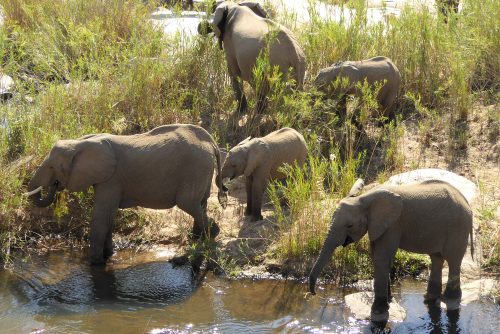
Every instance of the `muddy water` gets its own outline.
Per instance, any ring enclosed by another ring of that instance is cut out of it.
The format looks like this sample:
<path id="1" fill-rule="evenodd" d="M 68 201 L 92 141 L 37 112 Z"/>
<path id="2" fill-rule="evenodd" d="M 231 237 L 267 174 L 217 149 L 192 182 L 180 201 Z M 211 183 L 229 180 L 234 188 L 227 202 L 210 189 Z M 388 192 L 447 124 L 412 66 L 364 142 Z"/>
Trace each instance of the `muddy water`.
<path id="1" fill-rule="evenodd" d="M 326 286 L 320 297 L 305 299 L 306 285 L 295 281 L 265 280 L 230 280 L 210 275 L 196 283 L 189 266 L 172 268 L 171 264 L 152 253 L 135 254 L 122 251 L 114 257 L 113 263 L 104 268 L 93 268 L 87 264 L 85 253 L 53 252 L 44 256 L 16 257 L 10 270 L 0 270 L 0 333 L 189 333 L 194 332 L 227 333 L 257 333 L 270 332 L 299 333 L 307 332 L 316 333 L 330 332 L 339 333 L 369 333 L 370 329 L 369 322 L 355 319 L 343 303 L 343 295 L 352 291 L 342 290 L 333 286 Z M 462 307 L 460 314 L 449 314 L 439 309 L 429 314 L 422 301 L 422 294 L 425 284 L 421 282 L 405 281 L 395 288 L 395 296 L 407 311 L 407 317 L 404 322 L 388 324 L 393 333 L 496 333 L 500 326 L 500 307 L 488 301 L 477 302 Z"/>

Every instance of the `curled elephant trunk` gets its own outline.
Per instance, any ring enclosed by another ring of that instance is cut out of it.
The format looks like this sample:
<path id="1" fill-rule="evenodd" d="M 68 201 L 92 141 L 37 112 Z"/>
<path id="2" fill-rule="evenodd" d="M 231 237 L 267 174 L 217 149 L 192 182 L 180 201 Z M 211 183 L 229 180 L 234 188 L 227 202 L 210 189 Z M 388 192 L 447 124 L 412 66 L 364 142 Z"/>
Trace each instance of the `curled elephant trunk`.
<path id="1" fill-rule="evenodd" d="M 320 275 L 323 268 L 327 263 L 330 259 L 333 252 L 336 248 L 342 244 L 342 242 L 337 241 L 338 235 L 331 226 L 328 235 L 324 243 L 319 256 L 314 265 L 310 273 L 309 278 L 309 290 L 314 296 L 315 292 L 315 287 L 318 276 Z"/>
<path id="2" fill-rule="evenodd" d="M 42 189 L 43 188 L 39 187 L 33 191 L 31 191 L 27 194 L 32 203 L 38 207 L 47 207 L 53 203 L 55 198 L 55 196 L 57 189 L 57 183 L 54 184 L 48 187 L 47 195 L 44 197 L 42 197 Z"/>

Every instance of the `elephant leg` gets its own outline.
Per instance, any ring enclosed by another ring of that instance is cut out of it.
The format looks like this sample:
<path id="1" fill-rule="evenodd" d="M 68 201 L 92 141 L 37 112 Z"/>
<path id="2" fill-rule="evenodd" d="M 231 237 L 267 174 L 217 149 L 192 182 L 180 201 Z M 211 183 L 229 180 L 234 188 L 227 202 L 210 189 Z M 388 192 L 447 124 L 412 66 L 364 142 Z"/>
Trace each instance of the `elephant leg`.
<path id="1" fill-rule="evenodd" d="M 208 225 L 208 219 L 206 213 L 206 204 L 203 208 L 203 200 L 199 202 L 194 200 L 190 198 L 182 198 L 182 197 L 177 200 L 177 206 L 182 210 L 192 216 L 194 220 L 194 224 L 192 232 L 192 239 L 198 239 L 202 237 L 207 237 L 209 233 L 206 232 L 209 230 Z M 211 238 L 215 238 L 215 236 L 210 235 Z"/>
<path id="2" fill-rule="evenodd" d="M 397 105 L 396 104 L 396 96 L 391 95 L 387 97 L 380 103 L 383 111 L 383 115 L 387 115 L 387 119 L 384 120 L 384 123 L 388 123 L 392 121 L 395 121 L 396 119 L 395 113 Z"/>
<path id="3" fill-rule="evenodd" d="M 103 254 L 104 259 L 106 259 L 112 256 L 114 252 L 114 248 L 112 240 L 112 236 L 113 226 L 115 224 L 110 224 L 113 225 L 109 228 L 104 245 Z"/>
<path id="4" fill-rule="evenodd" d="M 460 302 L 462 294 L 460 284 L 460 270 L 462 258 L 455 258 L 451 259 L 447 258 L 449 269 L 448 281 L 443 295 L 443 299 L 449 308 L 448 304 L 450 303 L 457 304 L 454 306 L 458 307 L 458 303 Z"/>
<path id="5" fill-rule="evenodd" d="M 246 189 L 247 201 L 247 205 L 245 211 L 245 215 L 248 216 L 252 214 L 252 186 L 253 176 L 251 175 L 247 177 L 246 178 Z"/>
<path id="6" fill-rule="evenodd" d="M 373 243 L 374 280 L 374 301 L 371 308 L 371 320 L 375 322 L 384 322 L 388 321 L 389 315 L 389 286 L 390 282 L 389 278 L 392 262 L 398 248 L 397 239 L 393 237 L 392 241 L 389 235 L 381 236 L 381 240 Z"/>
<path id="7" fill-rule="evenodd" d="M 437 302 L 441 296 L 442 276 L 442 271 L 444 259 L 440 254 L 430 254 L 431 262 L 431 270 L 426 294 L 424 296 L 424 303 L 429 304 Z"/>
<path id="8" fill-rule="evenodd" d="M 204 220 L 206 224 L 204 231 L 203 231 L 207 237 L 212 239 L 214 238 L 219 234 L 220 230 L 219 226 L 216 224 L 215 220 L 208 217 L 207 213 L 208 203 L 208 199 L 210 196 L 211 184 L 209 184 L 204 197 L 201 203 L 201 208 L 202 206 Z"/>
<path id="9" fill-rule="evenodd" d="M 90 258 L 91 264 L 101 264 L 105 263 L 106 258 L 110 256 L 113 252 L 112 247 L 112 234 L 113 224 L 116 212 L 119 206 L 119 192 L 105 185 L 96 185 L 94 188 L 95 193 L 90 236 Z"/>
<path id="10" fill-rule="evenodd" d="M 254 175 L 252 185 L 252 211 L 251 209 L 252 217 L 252 221 L 262 220 L 263 217 L 261 213 L 262 201 L 267 181 L 267 178 L 258 175 Z"/>
<path id="11" fill-rule="evenodd" d="M 231 76 L 231 84 L 234 92 L 235 98 L 236 99 L 238 104 L 237 109 L 237 113 L 242 114 L 246 112 L 248 106 L 245 94 L 244 94 L 242 85 L 237 77 L 233 76 Z"/>
<path id="12" fill-rule="evenodd" d="M 338 105 L 336 108 L 338 113 L 338 119 L 339 119 L 341 123 L 345 123 L 347 120 L 347 95 L 342 95 L 342 96 L 338 101 Z"/>
<path id="13" fill-rule="evenodd" d="M 267 95 L 269 91 L 269 83 L 267 79 L 263 78 L 262 81 L 257 89 L 258 89 L 257 95 L 256 114 L 260 115 L 266 110 L 267 106 Z"/>

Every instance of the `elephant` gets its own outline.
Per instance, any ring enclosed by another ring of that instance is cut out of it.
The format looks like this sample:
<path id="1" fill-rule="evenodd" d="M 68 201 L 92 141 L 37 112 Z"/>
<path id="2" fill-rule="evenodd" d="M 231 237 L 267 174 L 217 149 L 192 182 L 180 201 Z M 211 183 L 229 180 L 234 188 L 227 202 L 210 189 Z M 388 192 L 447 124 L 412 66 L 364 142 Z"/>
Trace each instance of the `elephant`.
<path id="1" fill-rule="evenodd" d="M 223 165 L 221 175 L 222 179 L 230 178 L 231 180 L 243 174 L 246 178 L 246 185 L 247 203 L 245 215 L 250 215 L 254 221 L 263 219 L 261 212 L 262 198 L 268 182 L 273 179 L 283 179 L 287 176 L 277 169 L 286 164 L 303 166 L 306 160 L 308 152 L 306 143 L 302 135 L 292 128 L 283 128 L 260 138 L 247 138 L 231 149 L 228 153 Z"/>
<path id="2" fill-rule="evenodd" d="M 376 98 L 382 110 L 382 114 L 392 120 L 395 118 L 396 101 L 401 83 L 401 78 L 399 70 L 393 62 L 387 57 L 379 56 L 368 59 L 359 61 L 349 61 L 339 62 L 329 67 L 322 69 L 314 80 L 314 86 L 327 97 L 341 98 L 341 104 L 344 115 L 346 112 L 345 107 L 347 95 L 361 96 L 362 92 L 356 85 L 361 84 L 366 80 L 369 85 L 373 86 L 377 83 L 383 84 L 378 93 Z M 343 80 L 347 79 L 347 87 L 343 87 L 339 81 L 339 86 L 334 87 L 334 82 L 338 79 Z M 359 129 L 359 123 L 355 117 L 354 120 Z"/>
<path id="3" fill-rule="evenodd" d="M 284 79 L 293 78 L 297 89 L 302 89 L 306 67 L 305 54 L 291 31 L 277 23 L 268 19 L 265 11 L 258 3 L 247 1 L 239 4 L 229 1 L 218 2 L 214 12 L 214 16 L 210 26 L 199 23 L 198 30 L 200 34 L 207 34 L 213 31 L 218 39 L 220 48 L 224 49 L 231 83 L 238 104 L 237 111 L 240 115 L 247 110 L 247 102 L 241 81 L 249 82 L 254 88 L 258 88 L 256 110 L 257 114 L 261 114 L 266 108 L 266 96 L 269 90 L 267 79 L 263 77 L 263 83 L 258 87 L 252 75 L 259 56 L 263 53 L 267 53 L 270 66 L 277 66 Z"/>
<path id="4" fill-rule="evenodd" d="M 457 14 L 458 12 L 460 1 L 458 0 L 437 0 L 436 2 L 440 13 L 443 15 L 444 21 L 446 23 L 448 23 L 448 15 L 451 13 Z"/>
<path id="5" fill-rule="evenodd" d="M 174 124 L 157 127 L 146 133 L 131 135 L 95 134 L 87 135 L 75 140 L 58 140 L 29 182 L 27 195 L 36 206 L 46 207 L 53 203 L 56 191 L 66 189 L 71 192 L 85 191 L 92 186 L 94 190 L 94 199 L 90 237 L 90 260 L 92 264 L 102 264 L 113 254 L 112 235 L 115 214 L 118 208 L 127 208 L 139 206 L 155 209 L 168 209 L 176 205 L 194 218 L 192 238 L 215 238 L 219 231 L 217 224 L 209 221 L 206 211 L 211 185 L 215 160 L 217 171 L 216 184 L 219 189 L 219 202 L 224 206 L 227 199 L 226 190 L 220 177 L 221 169 L 219 148 L 209 133 L 201 127 L 188 124 Z M 43 198 L 42 191 L 48 193 Z"/>
<path id="6" fill-rule="evenodd" d="M 323 268 L 330 258 L 334 250 L 339 246 L 346 246 L 361 239 L 367 232 L 370 241 L 371 255 L 374 267 L 374 301 L 371 308 L 371 320 L 375 322 L 387 322 L 389 315 L 390 288 L 389 274 L 397 248 L 412 252 L 431 255 L 431 270 L 424 301 L 428 304 L 432 305 L 442 300 L 450 304 L 459 302 L 461 298 L 460 277 L 461 263 L 466 251 L 469 234 L 471 245 L 471 253 L 473 253 L 472 222 L 472 211 L 466 199 L 456 188 L 446 182 L 438 180 L 429 180 L 418 183 L 395 186 L 379 186 L 360 196 L 350 196 L 341 200 L 333 215 L 330 228 L 320 253 L 309 275 L 309 290 L 314 295 L 316 281 Z M 442 268 L 445 259 L 449 267 L 448 281 L 443 295 L 441 297 L 442 279 Z"/>

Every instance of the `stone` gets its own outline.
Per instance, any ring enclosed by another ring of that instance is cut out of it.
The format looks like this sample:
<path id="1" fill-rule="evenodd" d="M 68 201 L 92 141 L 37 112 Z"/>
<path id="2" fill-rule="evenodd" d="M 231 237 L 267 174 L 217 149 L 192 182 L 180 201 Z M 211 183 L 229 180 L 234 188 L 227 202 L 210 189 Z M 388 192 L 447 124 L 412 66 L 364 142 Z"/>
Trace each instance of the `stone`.
<path id="1" fill-rule="evenodd" d="M 254 222 L 251 222 L 249 217 L 246 217 L 244 222 L 238 234 L 237 238 L 228 242 L 225 250 L 237 263 L 242 264 L 250 263 L 256 260 L 256 258 L 264 253 L 271 242 L 272 238 L 275 233 L 275 226 L 265 219 Z"/>
<path id="2" fill-rule="evenodd" d="M 363 292 L 359 292 L 347 295 L 344 297 L 345 303 L 352 313 L 353 313 L 354 317 L 360 320 L 370 319 L 371 307 L 372 303 L 374 299 L 374 293 L 370 291 L 365 291 Z M 406 317 L 406 312 L 404 308 L 393 298 L 389 306 L 389 321 L 398 322 L 403 321 Z"/>
<path id="3" fill-rule="evenodd" d="M 437 180 L 441 180 L 449 183 L 461 192 L 470 204 L 477 198 L 478 194 L 477 186 L 471 181 L 457 174 L 445 170 L 432 168 L 427 168 L 425 169 L 419 169 L 404 173 L 392 176 L 383 184 L 392 185 L 396 185 L 409 184 L 433 179 Z"/>
<path id="4" fill-rule="evenodd" d="M 481 279 L 475 280 L 461 286 L 462 290 L 462 295 L 461 304 L 464 305 L 474 302 L 486 297 L 490 297 L 494 291 L 500 289 L 500 282 L 490 278 L 485 279 Z"/>
<path id="5" fill-rule="evenodd" d="M 9 100 L 13 95 L 14 80 L 9 76 L 4 74 L 0 74 L 0 100 L 3 101 Z"/>

